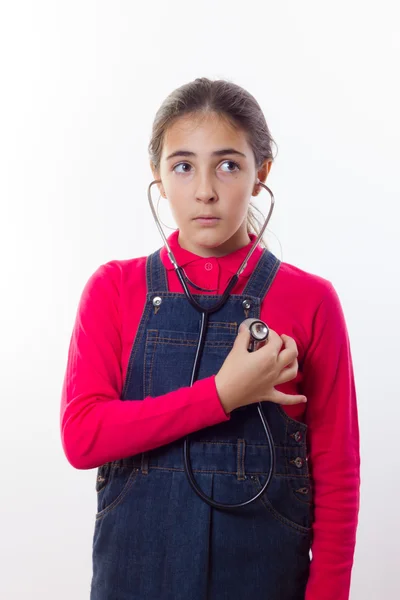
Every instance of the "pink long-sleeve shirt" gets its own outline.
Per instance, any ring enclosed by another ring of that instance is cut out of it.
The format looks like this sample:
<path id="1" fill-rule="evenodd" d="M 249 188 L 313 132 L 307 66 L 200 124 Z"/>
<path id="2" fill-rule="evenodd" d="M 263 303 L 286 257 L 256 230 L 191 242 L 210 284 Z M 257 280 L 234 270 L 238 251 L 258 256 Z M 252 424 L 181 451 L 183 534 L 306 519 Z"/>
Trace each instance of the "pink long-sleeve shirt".
<path id="1" fill-rule="evenodd" d="M 359 435 L 355 384 L 349 339 L 341 304 L 333 285 L 325 279 L 283 262 L 262 304 L 260 316 L 276 333 L 291 335 L 297 342 L 299 367 L 297 378 L 276 388 L 285 393 L 302 393 L 308 398 L 308 403 L 283 407 L 290 417 L 308 424 L 309 463 L 313 482 L 314 519 L 311 568 L 305 600 L 348 600 L 358 517 L 360 476 Z M 101 265 L 89 278 L 82 292 L 71 337 L 61 399 L 61 439 L 67 459 L 76 469 L 88 469 L 164 445 L 197 430 L 228 420 L 217 393 L 215 375 L 161 396 L 120 401 L 130 354 L 146 300 L 146 256 L 125 260 L 114 260 Z M 237 271 L 255 238 L 252 234 L 249 245 L 224 257 L 204 258 L 181 248 L 176 230 L 168 239 L 178 263 L 184 267 L 188 277 L 198 285 L 222 293 L 231 275 Z M 233 290 L 234 295 L 242 292 L 263 250 L 258 246 Z M 182 287 L 164 248 L 160 257 L 166 269 L 169 292 L 182 292 Z"/>

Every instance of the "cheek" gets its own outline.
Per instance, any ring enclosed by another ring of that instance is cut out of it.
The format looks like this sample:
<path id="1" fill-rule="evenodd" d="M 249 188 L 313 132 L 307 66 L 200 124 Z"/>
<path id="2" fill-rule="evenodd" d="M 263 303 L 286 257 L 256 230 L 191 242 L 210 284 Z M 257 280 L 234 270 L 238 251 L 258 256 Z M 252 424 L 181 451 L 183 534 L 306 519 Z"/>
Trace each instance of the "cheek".
<path id="1" fill-rule="evenodd" d="M 165 177 L 163 180 L 163 185 L 166 196 L 174 205 L 184 204 L 188 196 L 187 181 L 179 180 L 175 179 L 172 177 Z"/>
<path id="2" fill-rule="evenodd" d="M 168 201 L 169 207 L 171 211 L 175 218 L 175 219 L 179 219 L 179 217 L 185 217 L 189 212 L 189 207 L 188 202 L 186 202 L 184 198 L 175 196 L 168 196 Z"/>
<path id="3" fill-rule="evenodd" d="M 250 203 L 250 198 L 243 194 L 231 199 L 230 205 L 232 208 L 232 217 L 235 213 L 235 215 L 242 217 L 247 213 Z"/>

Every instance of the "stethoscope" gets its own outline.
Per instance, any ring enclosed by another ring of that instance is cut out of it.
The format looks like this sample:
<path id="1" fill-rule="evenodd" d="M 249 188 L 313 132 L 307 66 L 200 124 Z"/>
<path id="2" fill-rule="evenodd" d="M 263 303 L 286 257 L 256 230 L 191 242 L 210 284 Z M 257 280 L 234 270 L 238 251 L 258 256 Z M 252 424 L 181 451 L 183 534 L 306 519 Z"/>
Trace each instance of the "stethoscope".
<path id="1" fill-rule="evenodd" d="M 246 257 L 235 275 L 233 275 L 221 297 L 214 306 L 206 309 L 197 302 L 191 293 L 187 284 L 189 280 L 184 272 L 183 268 L 179 266 L 172 252 L 160 223 L 157 213 L 153 205 L 151 194 L 151 187 L 157 183 L 161 183 L 161 179 L 152 181 L 148 188 L 148 200 L 157 226 L 164 242 L 168 255 L 183 288 L 186 298 L 195 309 L 201 314 L 200 331 L 191 378 L 190 386 L 192 386 L 198 374 L 200 361 L 204 347 L 207 328 L 210 315 L 219 310 L 226 302 L 240 275 L 246 267 L 249 259 L 255 250 L 267 226 L 272 214 L 275 201 L 272 191 L 258 179 L 256 183 L 266 189 L 271 197 L 271 206 L 265 222 Z M 184 454 L 184 468 L 190 484 L 196 494 L 205 502 L 214 508 L 224 510 L 232 510 L 249 505 L 265 493 L 271 481 L 275 467 L 275 456 L 274 445 L 271 432 L 260 401 L 257 408 L 267 439 L 270 455 L 270 464 L 267 479 L 261 490 L 256 495 L 244 502 L 233 504 L 225 504 L 217 502 L 205 494 L 198 485 L 195 479 L 190 460 L 190 444 L 189 435 L 185 437 L 183 450 Z M 248 318 L 242 323 L 249 328 L 250 335 L 249 352 L 255 351 L 261 342 L 268 342 L 269 328 L 264 322 L 258 319 Z"/>

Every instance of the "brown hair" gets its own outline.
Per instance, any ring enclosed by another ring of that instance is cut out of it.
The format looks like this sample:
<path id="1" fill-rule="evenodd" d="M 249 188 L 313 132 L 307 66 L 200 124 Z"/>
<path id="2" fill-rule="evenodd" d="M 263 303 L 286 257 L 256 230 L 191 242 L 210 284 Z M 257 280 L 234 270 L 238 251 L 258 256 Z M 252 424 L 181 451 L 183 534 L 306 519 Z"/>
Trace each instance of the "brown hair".
<path id="1" fill-rule="evenodd" d="M 246 132 L 249 143 L 253 150 L 257 169 L 267 159 L 273 162 L 272 145 L 277 146 L 271 135 L 261 108 L 255 98 L 247 91 L 238 85 L 226 80 L 212 80 L 202 77 L 179 87 L 169 94 L 158 110 L 153 123 L 151 139 L 148 147 L 150 159 L 155 169 L 159 171 L 163 141 L 167 128 L 178 118 L 190 113 L 202 113 L 213 112 L 228 119 L 232 123 Z M 258 208 L 250 203 L 247 219 L 247 232 L 258 234 L 262 224 L 254 212 Z M 266 246 L 265 241 L 261 240 L 262 245 Z"/>

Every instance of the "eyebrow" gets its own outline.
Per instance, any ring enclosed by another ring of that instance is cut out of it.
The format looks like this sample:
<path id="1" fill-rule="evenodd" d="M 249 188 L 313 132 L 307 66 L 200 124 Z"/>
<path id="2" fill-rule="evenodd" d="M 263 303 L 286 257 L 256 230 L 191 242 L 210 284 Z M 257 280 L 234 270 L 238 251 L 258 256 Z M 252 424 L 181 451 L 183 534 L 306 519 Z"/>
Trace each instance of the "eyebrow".
<path id="1" fill-rule="evenodd" d="M 233 148 L 227 148 L 212 152 L 212 156 L 218 156 L 230 154 L 239 155 L 246 158 L 246 155 L 239 151 Z M 165 158 L 168 160 L 174 157 L 179 156 L 183 156 L 187 157 L 191 156 L 193 157 L 198 156 L 194 152 L 183 150 L 177 150 Z"/>

